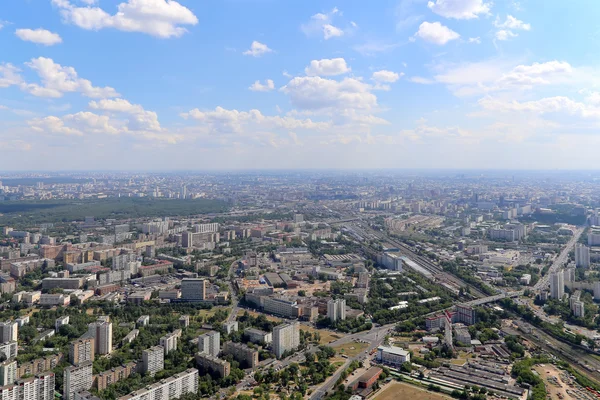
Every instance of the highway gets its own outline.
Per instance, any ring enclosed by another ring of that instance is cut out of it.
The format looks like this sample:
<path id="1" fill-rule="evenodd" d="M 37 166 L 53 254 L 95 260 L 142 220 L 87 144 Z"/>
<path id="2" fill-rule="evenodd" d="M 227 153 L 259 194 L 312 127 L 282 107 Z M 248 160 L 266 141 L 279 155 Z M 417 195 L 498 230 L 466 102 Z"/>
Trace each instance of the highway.
<path id="1" fill-rule="evenodd" d="M 237 264 L 241 260 L 236 260 L 230 265 L 228 277 L 229 276 L 228 282 L 230 294 L 231 304 L 232 305 L 230 313 L 227 319 L 227 322 L 235 321 L 239 310 L 239 300 L 237 296 L 237 293 L 233 285 L 232 281 L 235 277 L 235 272 Z"/>
<path id="2" fill-rule="evenodd" d="M 577 228 L 577 229 L 573 236 L 559 255 L 554 261 L 547 274 L 539 280 L 533 288 L 537 291 L 541 289 L 547 288 L 549 285 L 549 279 L 551 274 L 561 269 L 565 262 L 567 261 L 569 252 L 572 251 L 578 241 L 584 230 L 584 228 Z"/>

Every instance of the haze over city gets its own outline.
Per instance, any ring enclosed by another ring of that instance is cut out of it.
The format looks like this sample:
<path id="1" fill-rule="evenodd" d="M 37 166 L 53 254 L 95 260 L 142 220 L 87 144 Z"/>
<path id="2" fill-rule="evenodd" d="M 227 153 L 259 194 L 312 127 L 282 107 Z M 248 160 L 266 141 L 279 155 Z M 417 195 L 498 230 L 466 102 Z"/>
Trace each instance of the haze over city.
<path id="1" fill-rule="evenodd" d="M 0 168 L 8 170 L 39 169 L 142 169 L 439 168 L 592 169 L 600 167 L 596 155 L 598 118 L 598 35 L 595 18 L 598 5 L 595 1 L 568 2 L 456 0 L 363 2 L 234 0 L 214 2 L 150 0 L 40 0 L 11 2 L 0 10 Z"/>

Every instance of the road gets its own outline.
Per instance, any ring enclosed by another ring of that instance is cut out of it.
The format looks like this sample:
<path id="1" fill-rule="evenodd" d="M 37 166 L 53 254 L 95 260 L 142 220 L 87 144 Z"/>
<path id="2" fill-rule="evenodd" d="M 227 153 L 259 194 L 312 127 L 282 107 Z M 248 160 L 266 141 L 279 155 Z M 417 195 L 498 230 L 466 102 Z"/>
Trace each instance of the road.
<path id="1" fill-rule="evenodd" d="M 565 262 L 567 261 L 569 252 L 572 251 L 578 241 L 584 230 L 584 228 L 577 228 L 577 229 L 573 236 L 559 255 L 554 261 L 547 274 L 539 280 L 533 288 L 537 291 L 541 289 L 547 288 L 549 285 L 549 279 L 551 274 L 561 269 Z"/>
<path id="2" fill-rule="evenodd" d="M 353 357 L 347 359 L 345 363 L 328 379 L 317 389 L 310 395 L 310 400 L 320 400 L 324 398 L 328 391 L 333 388 L 344 370 L 347 369 L 352 361 L 359 360 L 367 358 L 370 352 L 374 349 L 380 346 L 383 342 L 390 329 L 391 329 L 396 325 L 395 323 L 375 328 L 366 332 L 362 332 L 344 337 L 328 344 L 328 346 L 334 347 L 358 339 L 368 341 L 369 345 L 366 350 Z"/>
<path id="3" fill-rule="evenodd" d="M 232 281 L 234 279 L 235 275 L 236 268 L 240 260 L 235 260 L 230 266 L 228 276 L 228 282 L 232 307 L 229 315 L 226 322 L 231 322 L 235 320 L 238 314 L 239 308 L 238 303 L 239 305 L 239 300 L 237 296 L 237 292 L 233 286 Z"/>

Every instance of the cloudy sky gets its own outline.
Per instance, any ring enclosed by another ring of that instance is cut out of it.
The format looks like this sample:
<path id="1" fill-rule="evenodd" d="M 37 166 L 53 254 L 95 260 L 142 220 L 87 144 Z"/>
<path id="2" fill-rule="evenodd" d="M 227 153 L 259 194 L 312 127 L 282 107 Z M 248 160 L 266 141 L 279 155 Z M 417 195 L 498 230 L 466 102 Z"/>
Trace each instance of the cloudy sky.
<path id="1" fill-rule="evenodd" d="M 463 0 L 322 0 L 12 0 L 0 7 L 0 170 L 116 170 L 346 168 L 419 168 L 600 169 L 600 25 L 597 20 L 600 3 L 596 0 L 559 1 Z"/>

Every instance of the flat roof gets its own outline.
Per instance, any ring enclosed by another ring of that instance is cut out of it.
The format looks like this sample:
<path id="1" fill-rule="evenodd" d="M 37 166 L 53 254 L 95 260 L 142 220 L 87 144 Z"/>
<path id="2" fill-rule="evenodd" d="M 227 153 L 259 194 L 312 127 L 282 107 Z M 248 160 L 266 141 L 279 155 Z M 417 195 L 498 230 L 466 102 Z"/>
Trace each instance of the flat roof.
<path id="1" fill-rule="evenodd" d="M 402 356 L 406 356 L 410 353 L 409 352 L 401 348 L 393 346 L 379 346 L 377 351 L 382 351 L 388 353 L 390 353 Z"/>

